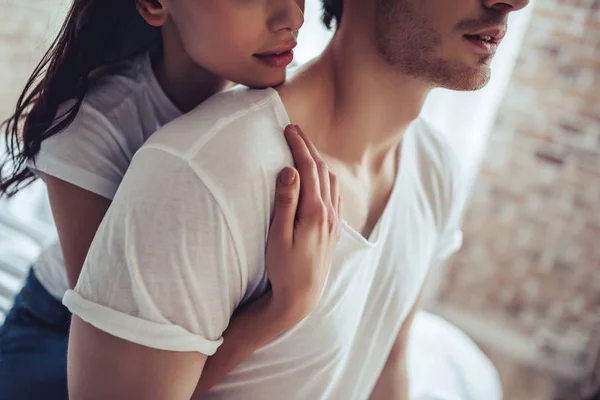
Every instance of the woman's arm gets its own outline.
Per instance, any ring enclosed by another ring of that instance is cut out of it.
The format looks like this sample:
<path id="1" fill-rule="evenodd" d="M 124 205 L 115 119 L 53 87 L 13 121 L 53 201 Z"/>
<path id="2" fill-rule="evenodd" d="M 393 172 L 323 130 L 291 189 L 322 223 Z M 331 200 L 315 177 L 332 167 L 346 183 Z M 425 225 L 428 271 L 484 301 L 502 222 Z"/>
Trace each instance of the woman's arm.
<path id="1" fill-rule="evenodd" d="M 57 231 L 65 265 L 69 285 L 72 289 L 78 280 L 83 264 L 91 243 L 98 228 L 111 203 L 110 200 L 50 175 L 44 174 L 43 179 L 46 184 L 52 212 Z"/>

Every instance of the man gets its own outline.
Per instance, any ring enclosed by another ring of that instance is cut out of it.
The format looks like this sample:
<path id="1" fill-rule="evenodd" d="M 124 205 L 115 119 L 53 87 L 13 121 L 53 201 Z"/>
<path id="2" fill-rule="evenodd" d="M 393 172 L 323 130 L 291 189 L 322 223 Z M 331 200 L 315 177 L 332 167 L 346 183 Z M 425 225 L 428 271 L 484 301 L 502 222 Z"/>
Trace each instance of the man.
<path id="1" fill-rule="evenodd" d="M 215 350 L 234 310 L 265 291 L 264 250 L 272 206 L 273 176 L 293 161 L 280 130 L 291 121 L 301 126 L 305 134 L 286 131 L 289 141 L 303 141 L 318 161 L 319 152 L 336 175 L 344 202 L 342 234 L 320 300 L 312 312 L 292 329 L 251 355 L 210 391 L 206 398 L 269 399 L 406 399 L 407 393 L 405 354 L 407 334 L 429 266 L 460 247 L 458 163 L 445 141 L 417 116 L 428 93 L 434 86 L 460 90 L 478 90 L 489 81 L 491 59 L 506 29 L 508 13 L 524 8 L 528 0 L 325 0 L 325 22 L 335 21 L 339 27 L 326 51 L 276 90 L 233 91 L 216 97 L 155 134 L 135 158 L 93 244 L 77 288 L 65 296 L 65 303 L 88 325 L 75 318 L 71 339 L 75 346 L 70 368 L 84 370 L 73 379 L 79 380 L 94 363 L 106 362 L 102 377 L 87 376 L 81 381 L 108 385 L 114 399 L 141 392 L 147 398 L 186 398 L 192 393 L 207 357 Z M 325 164 L 313 166 L 316 175 L 326 176 Z M 328 210 L 319 210 L 314 217 L 328 218 Z M 97 330 L 113 335 L 98 340 Z M 81 398 L 95 398 L 91 392 Z"/>

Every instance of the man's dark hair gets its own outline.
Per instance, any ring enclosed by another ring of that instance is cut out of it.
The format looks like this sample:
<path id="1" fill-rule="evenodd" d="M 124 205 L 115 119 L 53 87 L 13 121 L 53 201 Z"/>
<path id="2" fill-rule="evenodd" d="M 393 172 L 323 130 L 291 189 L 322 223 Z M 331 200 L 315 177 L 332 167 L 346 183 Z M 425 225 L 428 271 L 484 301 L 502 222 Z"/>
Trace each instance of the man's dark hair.
<path id="1" fill-rule="evenodd" d="M 339 27 L 341 22 L 342 12 L 343 9 L 342 0 L 323 0 L 323 16 L 322 18 L 323 22 L 328 29 L 331 29 L 332 25 L 332 21 L 336 20 L 335 21 L 336 27 Z"/>

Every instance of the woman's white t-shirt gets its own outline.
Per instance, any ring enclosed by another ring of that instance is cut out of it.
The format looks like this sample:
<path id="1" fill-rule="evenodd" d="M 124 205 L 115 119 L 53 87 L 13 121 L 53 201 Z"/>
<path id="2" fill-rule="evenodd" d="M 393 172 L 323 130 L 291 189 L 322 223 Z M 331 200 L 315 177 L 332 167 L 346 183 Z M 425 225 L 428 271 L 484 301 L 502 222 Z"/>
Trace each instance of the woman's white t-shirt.
<path id="1" fill-rule="evenodd" d="M 58 178 L 108 199 L 112 199 L 135 153 L 152 134 L 163 125 L 182 114 L 165 94 L 154 75 L 149 56 L 145 55 L 126 61 L 119 72 L 106 77 L 88 93 L 77 116 L 71 125 L 58 134 L 42 142 L 41 149 L 34 162 L 27 163 L 30 169 Z M 61 299 L 68 288 L 68 284 L 61 247 L 57 241 L 44 250 L 34 266 L 36 276 L 43 286 L 57 299 Z M 68 102 L 60 107 L 59 114 L 69 109 L 73 102 Z"/>

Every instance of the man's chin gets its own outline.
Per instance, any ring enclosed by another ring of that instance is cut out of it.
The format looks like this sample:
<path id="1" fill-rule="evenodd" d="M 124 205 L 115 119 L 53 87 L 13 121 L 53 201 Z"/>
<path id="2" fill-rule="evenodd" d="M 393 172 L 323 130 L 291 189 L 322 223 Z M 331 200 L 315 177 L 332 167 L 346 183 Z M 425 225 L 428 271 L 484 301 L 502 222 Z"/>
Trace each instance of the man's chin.
<path id="1" fill-rule="evenodd" d="M 491 71 L 489 65 L 485 65 L 479 67 L 461 71 L 460 73 L 454 74 L 453 78 L 448 80 L 445 82 L 440 82 L 440 86 L 449 90 L 462 91 L 476 91 L 481 89 L 486 86 L 490 79 L 491 75 Z"/>

